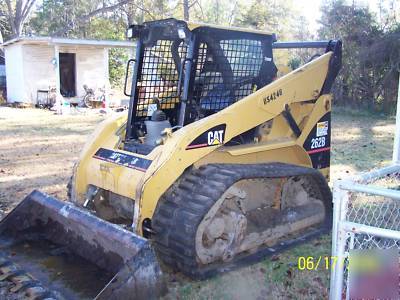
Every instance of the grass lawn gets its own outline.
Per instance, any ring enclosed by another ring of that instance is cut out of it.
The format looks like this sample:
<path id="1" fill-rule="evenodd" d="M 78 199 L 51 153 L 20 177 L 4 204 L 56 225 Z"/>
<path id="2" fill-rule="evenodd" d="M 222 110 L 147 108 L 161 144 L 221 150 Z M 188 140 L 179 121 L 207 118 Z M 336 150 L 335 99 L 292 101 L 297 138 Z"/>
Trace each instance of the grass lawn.
<path id="1" fill-rule="evenodd" d="M 33 109 L 19 109 L 0 107 L 0 217 L 11 209 L 33 189 L 37 188 L 61 199 L 66 199 L 66 184 L 73 166 L 86 139 L 96 124 L 105 117 L 94 113 L 84 115 L 58 116 L 49 111 Z M 229 272 L 201 282 L 191 281 L 178 274 L 168 274 L 169 293 L 164 299 L 323 299 L 328 297 L 329 271 L 323 258 L 330 255 L 331 239 L 329 234 L 318 239 L 266 259 L 256 264 Z M 349 176 L 358 172 L 382 166 L 390 162 L 395 126 L 394 118 L 378 118 L 367 115 L 354 114 L 339 110 L 333 112 L 331 175 L 333 180 Z M 298 258 L 313 256 L 317 261 L 320 256 L 322 261 L 317 269 L 310 271 L 298 269 Z"/>

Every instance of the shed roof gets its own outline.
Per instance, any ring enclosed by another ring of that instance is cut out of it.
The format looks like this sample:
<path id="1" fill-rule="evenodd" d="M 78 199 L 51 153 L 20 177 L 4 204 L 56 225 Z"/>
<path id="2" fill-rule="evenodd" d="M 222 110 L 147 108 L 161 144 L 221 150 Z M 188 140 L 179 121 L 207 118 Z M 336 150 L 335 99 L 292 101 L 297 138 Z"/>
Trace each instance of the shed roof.
<path id="1" fill-rule="evenodd" d="M 86 46 L 93 46 L 109 48 L 127 48 L 134 47 L 134 43 L 129 41 L 109 40 L 102 40 L 80 39 L 61 38 L 53 37 L 19 37 L 4 42 L 1 46 L 5 47 L 14 44 L 18 43 L 25 44 L 32 44 L 55 45 L 63 45 Z"/>

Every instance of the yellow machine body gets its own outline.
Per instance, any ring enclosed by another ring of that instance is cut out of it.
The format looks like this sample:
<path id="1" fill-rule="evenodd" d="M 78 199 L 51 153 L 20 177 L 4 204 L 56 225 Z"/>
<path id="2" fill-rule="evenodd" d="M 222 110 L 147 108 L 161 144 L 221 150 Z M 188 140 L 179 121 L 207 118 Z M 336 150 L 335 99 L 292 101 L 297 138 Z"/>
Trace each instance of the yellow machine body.
<path id="1" fill-rule="evenodd" d="M 330 112 L 332 99 L 330 94 L 321 95 L 321 90 L 327 75 L 332 52 L 328 52 L 323 55 L 286 75 L 217 113 L 185 126 L 177 131 L 166 130 L 161 144 L 147 155 L 134 154 L 135 156 L 152 161 L 147 170 L 135 169 L 96 158 L 95 155 L 99 148 L 109 149 L 122 154 L 130 154 L 122 149 L 127 119 L 126 113 L 119 114 L 104 121 L 89 138 L 82 152 L 74 174 L 73 182 L 76 202 L 84 203 L 88 185 L 92 185 L 131 199 L 135 202 L 135 211 L 134 222 L 138 234 L 142 234 L 142 224 L 145 219 L 151 219 L 161 196 L 180 176 L 187 168 L 212 163 L 227 163 L 250 164 L 270 162 L 283 162 L 301 166 L 314 167 L 310 156 L 315 150 L 307 151 L 303 146 L 311 131 L 322 118 Z M 225 146 L 224 144 L 239 134 L 262 124 L 269 124 L 269 120 L 273 120 L 266 132 L 249 144 L 233 146 Z M 188 147 L 195 138 L 220 124 L 226 124 L 223 140 L 218 139 L 218 133 L 211 134 L 213 146 L 188 149 Z M 296 137 L 281 113 L 288 107 L 301 131 L 301 135 Z M 329 167 L 320 168 L 320 172 L 329 180 Z M 329 147 L 322 147 L 322 151 L 329 151 Z"/>

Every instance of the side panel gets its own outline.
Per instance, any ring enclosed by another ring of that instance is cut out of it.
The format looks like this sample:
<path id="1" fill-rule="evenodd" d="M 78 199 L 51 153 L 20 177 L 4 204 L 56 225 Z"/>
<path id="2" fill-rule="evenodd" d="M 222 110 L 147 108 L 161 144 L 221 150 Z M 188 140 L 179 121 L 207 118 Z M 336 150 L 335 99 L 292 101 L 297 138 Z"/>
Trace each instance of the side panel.
<path id="1" fill-rule="evenodd" d="M 31 102 L 25 95 L 25 91 L 24 72 L 22 45 L 18 44 L 13 44 L 5 47 L 5 54 L 6 66 L 5 64 L 6 72 L 7 96 L 7 102 Z"/>
<path id="2" fill-rule="evenodd" d="M 20 86 L 24 87 L 26 99 L 35 104 L 37 100 L 37 90 L 48 90 L 50 86 L 56 86 L 56 73 L 54 66 L 51 61 L 54 57 L 54 48 L 46 45 L 22 45 L 23 49 L 23 68 L 24 84 Z"/>
<path id="3" fill-rule="evenodd" d="M 307 137 L 303 145 L 305 149 L 309 155 L 311 159 L 313 168 L 322 169 L 330 167 L 330 151 L 331 129 L 331 116 L 330 112 L 328 112 L 320 118 L 311 131 Z"/>
<path id="4" fill-rule="evenodd" d="M 91 184 L 116 193 L 126 197 L 134 199 L 137 187 L 142 180 L 146 171 L 157 154 L 152 152 L 153 156 L 147 157 L 138 155 L 138 161 L 133 158 L 131 153 L 117 149 L 122 139 L 121 132 L 124 132 L 124 127 L 127 117 L 126 113 L 122 113 L 103 121 L 96 129 L 89 138 L 82 151 L 75 172 L 74 189 L 76 194 L 72 195 L 74 202 L 82 203 L 84 202 L 87 186 Z"/>
<path id="5" fill-rule="evenodd" d="M 309 113 L 307 121 L 302 127 L 302 135 L 296 140 L 287 123 L 275 122 L 278 118 L 274 118 L 273 129 L 270 134 L 274 138 L 270 141 L 244 145 L 234 146 L 224 146 L 202 158 L 194 164 L 197 167 L 204 164 L 215 163 L 255 163 L 280 162 L 312 167 L 320 170 L 325 175 L 329 174 L 330 158 L 330 136 L 331 132 L 330 113 L 331 108 L 330 104 L 331 98 L 328 94 L 320 97 L 314 105 L 313 110 Z M 293 111 L 293 115 L 297 122 L 301 116 L 300 111 Z"/>
<path id="6" fill-rule="evenodd" d="M 316 104 L 307 124 L 303 130 L 303 134 L 299 138 L 298 143 L 303 147 L 303 151 L 306 151 L 311 161 L 311 166 L 318 169 L 325 177 L 329 182 L 330 178 L 330 151 L 331 129 L 331 122 L 330 117 L 331 113 L 332 97 L 331 95 L 322 95 Z M 321 138 L 326 138 L 323 142 Z M 319 125 L 319 130 L 316 129 Z"/>
<path id="7" fill-rule="evenodd" d="M 300 146 L 295 143 L 288 145 L 285 143 L 278 143 L 272 146 L 266 146 L 262 150 L 260 146 L 255 153 L 250 145 L 249 151 L 236 155 L 232 154 L 232 152 L 226 149 L 221 149 L 221 151 L 215 151 L 204 157 L 194 164 L 195 168 L 199 166 L 214 163 L 227 163 L 250 164 L 277 162 L 292 164 L 309 167 L 311 163 L 309 157 Z"/>
<path id="8" fill-rule="evenodd" d="M 76 91 L 78 97 L 82 97 L 86 94 L 82 85 L 86 85 L 90 88 L 95 90 L 99 88 L 109 87 L 107 68 L 109 67 L 104 63 L 107 53 L 101 48 L 85 48 L 81 47 L 74 51 L 76 54 Z M 63 51 L 72 52 L 68 47 Z"/>

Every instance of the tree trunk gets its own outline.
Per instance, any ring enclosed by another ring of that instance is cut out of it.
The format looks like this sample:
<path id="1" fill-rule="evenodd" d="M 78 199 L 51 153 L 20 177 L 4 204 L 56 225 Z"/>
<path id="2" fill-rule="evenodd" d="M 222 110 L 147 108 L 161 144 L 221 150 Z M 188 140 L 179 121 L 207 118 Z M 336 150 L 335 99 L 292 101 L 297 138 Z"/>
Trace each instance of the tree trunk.
<path id="1" fill-rule="evenodd" d="M 18 37 L 22 35 L 23 28 L 26 21 L 30 14 L 34 4 L 35 4 L 36 0 L 25 0 L 27 1 L 19 0 L 15 0 L 15 4 L 10 0 L 4 0 L 7 8 L 6 13 L 6 17 L 11 28 L 12 34 L 14 37 Z"/>
<path id="2" fill-rule="evenodd" d="M 183 0 L 183 5 L 184 19 L 185 21 L 189 21 L 189 0 Z"/>
<path id="3" fill-rule="evenodd" d="M 13 33 L 17 36 L 15 37 L 20 37 L 22 35 L 22 31 L 24 24 L 21 20 L 18 20 L 15 25 L 15 33 Z"/>

